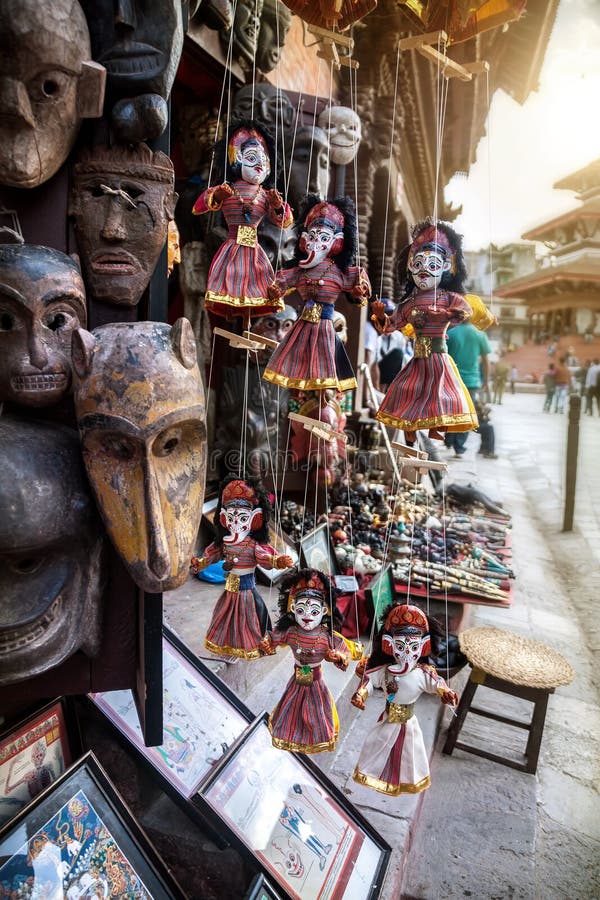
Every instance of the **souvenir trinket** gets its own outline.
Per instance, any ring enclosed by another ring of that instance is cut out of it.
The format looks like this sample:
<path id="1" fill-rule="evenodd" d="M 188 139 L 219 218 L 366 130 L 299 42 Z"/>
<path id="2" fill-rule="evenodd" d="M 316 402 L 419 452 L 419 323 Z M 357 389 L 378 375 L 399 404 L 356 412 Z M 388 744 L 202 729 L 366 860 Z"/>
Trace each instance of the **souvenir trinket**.
<path id="1" fill-rule="evenodd" d="M 286 569 L 294 564 L 290 556 L 277 554 L 268 544 L 270 505 L 266 494 L 253 479 L 244 480 L 231 476 L 222 483 L 220 500 L 215 517 L 217 539 L 208 546 L 201 557 L 192 557 L 191 570 L 196 575 L 209 565 L 222 559 L 227 576 L 225 590 L 216 603 L 205 641 L 205 647 L 213 653 L 255 660 L 261 655 L 260 646 L 271 626 L 269 614 L 262 598 L 256 589 L 255 572 L 257 564 L 269 568 Z"/>

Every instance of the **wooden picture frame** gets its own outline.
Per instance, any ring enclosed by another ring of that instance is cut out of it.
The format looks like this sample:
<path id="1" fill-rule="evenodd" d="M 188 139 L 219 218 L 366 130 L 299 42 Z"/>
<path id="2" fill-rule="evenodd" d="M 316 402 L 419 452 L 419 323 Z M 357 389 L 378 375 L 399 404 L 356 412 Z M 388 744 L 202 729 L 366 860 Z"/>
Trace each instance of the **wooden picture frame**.
<path id="1" fill-rule="evenodd" d="M 330 900 L 371 900 L 379 895 L 391 848 L 312 761 L 300 754 L 284 752 L 273 747 L 265 713 L 255 721 L 203 784 L 200 794 L 216 827 L 229 833 L 232 842 L 254 865 L 258 864 L 268 879 L 274 881 L 286 897 L 297 900 L 308 897 L 326 897 Z"/>
<path id="2" fill-rule="evenodd" d="M 81 744 L 74 716 L 68 698 L 60 697 L 42 706 L 0 734 L 0 826 L 4 825 L 43 790 L 59 778 L 81 751 Z"/>
<path id="3" fill-rule="evenodd" d="M 163 625 L 163 742 L 158 746 L 148 747 L 144 744 L 131 691 L 118 691 L 92 694 L 88 696 L 140 759 L 157 773 L 170 794 L 188 801 L 193 797 L 212 768 L 254 719 L 254 715 L 216 675 L 167 628 Z"/>
<path id="4" fill-rule="evenodd" d="M 334 578 L 339 574 L 339 568 L 329 535 L 328 524 L 323 523 L 302 537 L 300 543 L 300 558 L 303 566 L 317 569 Z"/>
<path id="5" fill-rule="evenodd" d="M 393 573 L 393 565 L 388 562 L 381 570 L 371 581 L 365 590 L 365 596 L 369 610 L 369 614 L 375 621 L 375 627 L 376 631 L 380 629 L 384 623 L 383 613 L 389 605 L 396 602 L 397 597 Z"/>
<path id="6" fill-rule="evenodd" d="M 185 896 L 170 874 L 148 838 L 130 812 L 92 752 L 84 756 L 0 830 L 0 891 L 4 897 L 16 895 L 26 883 L 49 897 L 113 896 L 117 886 L 119 896 L 134 896 L 144 900 L 185 900 Z"/>

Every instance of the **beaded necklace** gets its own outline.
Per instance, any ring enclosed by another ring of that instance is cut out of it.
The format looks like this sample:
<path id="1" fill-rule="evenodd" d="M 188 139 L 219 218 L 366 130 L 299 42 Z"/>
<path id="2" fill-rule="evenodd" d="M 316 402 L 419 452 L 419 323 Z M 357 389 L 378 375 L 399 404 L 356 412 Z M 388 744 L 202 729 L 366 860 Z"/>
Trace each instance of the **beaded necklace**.
<path id="1" fill-rule="evenodd" d="M 242 212 L 247 222 L 251 222 L 251 215 L 252 207 L 258 200 L 263 185 L 259 184 L 253 197 L 245 199 L 234 184 L 232 188 L 234 194 L 242 203 Z"/>

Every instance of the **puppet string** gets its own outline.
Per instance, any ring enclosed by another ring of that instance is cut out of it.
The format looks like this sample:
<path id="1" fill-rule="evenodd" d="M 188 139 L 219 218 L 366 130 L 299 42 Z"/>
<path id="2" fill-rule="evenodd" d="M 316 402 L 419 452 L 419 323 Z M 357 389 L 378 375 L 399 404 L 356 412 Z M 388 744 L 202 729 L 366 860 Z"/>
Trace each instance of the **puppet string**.
<path id="1" fill-rule="evenodd" d="M 393 110 L 392 123 L 388 161 L 388 182 L 386 194 L 386 199 L 383 238 L 383 251 L 381 265 L 381 272 L 379 297 L 383 298 L 383 287 L 387 247 L 387 236 L 391 187 L 393 149 L 394 151 L 395 129 L 397 100 L 399 72 L 400 50 L 400 45 L 398 41 L 397 50 L 394 91 Z"/>

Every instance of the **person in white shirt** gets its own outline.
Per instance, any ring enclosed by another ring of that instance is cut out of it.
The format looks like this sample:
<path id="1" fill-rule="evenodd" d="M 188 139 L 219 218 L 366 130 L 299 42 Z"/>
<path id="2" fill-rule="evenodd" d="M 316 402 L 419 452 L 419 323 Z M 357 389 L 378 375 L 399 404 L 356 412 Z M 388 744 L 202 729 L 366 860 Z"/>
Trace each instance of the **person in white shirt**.
<path id="1" fill-rule="evenodd" d="M 584 387 L 584 391 L 586 399 L 585 413 L 589 415 L 593 415 L 593 402 L 595 397 L 596 403 L 596 408 L 600 416 L 600 359 L 595 358 L 592 363 L 587 372 Z"/>

